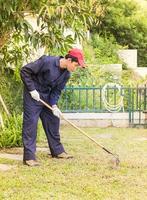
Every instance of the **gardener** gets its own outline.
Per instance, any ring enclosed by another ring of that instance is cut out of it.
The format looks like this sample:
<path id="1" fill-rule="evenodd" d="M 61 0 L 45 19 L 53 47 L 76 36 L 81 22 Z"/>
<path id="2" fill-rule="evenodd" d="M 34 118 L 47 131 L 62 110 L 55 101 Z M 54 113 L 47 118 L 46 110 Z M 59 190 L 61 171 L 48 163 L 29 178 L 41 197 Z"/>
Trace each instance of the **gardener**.
<path id="1" fill-rule="evenodd" d="M 21 78 L 24 84 L 24 99 L 23 104 L 24 108 L 23 119 L 23 125 L 22 134 L 24 149 L 23 161 L 25 165 L 32 166 L 36 166 L 40 164 L 37 161 L 35 156 L 36 148 L 37 126 L 39 117 L 40 117 L 45 132 L 52 157 L 61 158 L 67 159 L 73 157 L 66 153 L 63 146 L 60 141 L 59 127 L 60 121 L 60 116 L 61 112 L 57 105 L 58 100 L 60 96 L 61 92 L 64 88 L 70 76 L 70 72 L 75 71 L 78 66 L 84 67 L 84 58 L 82 50 L 76 48 L 72 48 L 65 57 L 59 56 L 43 56 L 34 62 L 28 64 L 21 68 Z M 40 101 L 40 99 L 45 101 L 52 106 L 53 110 L 52 111 L 45 107 Z"/>

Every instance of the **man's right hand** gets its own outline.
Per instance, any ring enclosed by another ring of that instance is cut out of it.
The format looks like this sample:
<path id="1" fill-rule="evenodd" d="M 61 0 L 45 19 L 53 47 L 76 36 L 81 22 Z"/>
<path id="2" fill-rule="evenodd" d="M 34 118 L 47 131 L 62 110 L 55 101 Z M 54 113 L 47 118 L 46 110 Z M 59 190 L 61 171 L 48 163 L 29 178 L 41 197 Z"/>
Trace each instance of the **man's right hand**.
<path id="1" fill-rule="evenodd" d="M 39 101 L 40 100 L 40 96 L 37 90 L 34 90 L 30 92 L 31 96 L 34 100 Z"/>

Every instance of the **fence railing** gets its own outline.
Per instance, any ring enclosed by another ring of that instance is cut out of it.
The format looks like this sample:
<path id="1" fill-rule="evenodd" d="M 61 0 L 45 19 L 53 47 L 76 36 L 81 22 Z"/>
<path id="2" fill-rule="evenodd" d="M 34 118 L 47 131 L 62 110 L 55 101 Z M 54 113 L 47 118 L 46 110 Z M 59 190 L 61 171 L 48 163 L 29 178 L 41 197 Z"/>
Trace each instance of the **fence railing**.
<path id="1" fill-rule="evenodd" d="M 62 93 L 62 96 L 59 102 L 61 110 L 65 112 L 94 112 L 107 112 L 107 110 L 103 101 L 103 88 L 104 87 L 101 86 L 97 87 L 66 87 Z M 105 98 L 108 103 L 112 105 L 116 106 L 120 100 L 121 97 L 123 97 L 123 111 L 128 112 L 129 110 L 133 111 L 142 110 L 146 110 L 147 106 L 146 104 L 147 94 L 147 88 L 145 87 L 140 88 L 136 87 L 136 88 L 125 87 L 121 87 L 121 89 L 119 92 L 117 87 L 107 87 L 105 93 Z"/>
<path id="2" fill-rule="evenodd" d="M 130 122 L 133 120 L 134 112 L 138 112 L 140 113 L 145 110 L 147 109 L 147 88 L 146 86 L 142 87 L 130 88 L 132 87 L 122 87 L 119 89 L 116 87 L 109 87 L 105 88 L 105 92 L 104 93 L 103 88 L 104 87 L 101 86 L 97 87 L 66 87 L 62 93 L 61 100 L 60 98 L 59 105 L 60 107 L 63 112 L 77 112 L 81 113 L 86 112 L 110 112 L 106 105 L 110 105 L 114 107 L 114 108 L 118 106 L 120 101 L 121 100 L 122 100 L 122 104 L 120 106 L 119 112 L 128 112 L 129 114 L 129 118 Z M 139 121 L 142 118 L 140 117 Z"/>

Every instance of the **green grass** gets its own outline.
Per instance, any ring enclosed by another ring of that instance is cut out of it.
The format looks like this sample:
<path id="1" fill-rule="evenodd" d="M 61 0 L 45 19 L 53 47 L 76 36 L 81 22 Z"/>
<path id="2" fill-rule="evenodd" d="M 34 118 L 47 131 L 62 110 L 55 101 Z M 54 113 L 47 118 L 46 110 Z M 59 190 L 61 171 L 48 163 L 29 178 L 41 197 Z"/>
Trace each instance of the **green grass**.
<path id="1" fill-rule="evenodd" d="M 143 138 L 147 137 L 147 133 L 145 129 L 134 129 L 112 128 L 83 128 L 88 134 L 106 147 L 114 152 L 119 154 L 121 162 L 119 170 L 112 169 L 110 161 L 112 157 L 106 153 L 89 140 L 72 128 L 64 126 L 61 129 L 62 142 L 67 151 L 74 156 L 74 159 L 68 160 L 60 160 L 49 158 L 46 152 L 40 152 L 36 154 L 41 164 L 41 166 L 35 168 L 31 168 L 22 165 L 21 161 L 13 161 L 6 159 L 0 159 L 0 163 L 15 164 L 15 169 L 4 172 L 0 172 L 0 200 L 138 200 L 147 199 L 147 141 L 143 140 Z M 41 142 L 37 146 L 47 146 L 44 134 L 40 134 L 40 138 Z M 18 152 L 18 149 L 8 149 L 4 152 Z"/>

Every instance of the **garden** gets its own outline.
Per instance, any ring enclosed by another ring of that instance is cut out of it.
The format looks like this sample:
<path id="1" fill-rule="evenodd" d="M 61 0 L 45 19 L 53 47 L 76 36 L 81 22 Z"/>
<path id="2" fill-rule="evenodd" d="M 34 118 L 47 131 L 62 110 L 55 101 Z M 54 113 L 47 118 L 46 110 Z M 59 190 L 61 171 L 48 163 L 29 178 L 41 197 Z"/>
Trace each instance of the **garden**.
<path id="1" fill-rule="evenodd" d="M 85 56 L 86 68 L 82 70 L 79 68 L 72 74 L 66 86 L 61 95 L 58 105 L 63 113 L 85 113 L 86 117 L 90 112 L 97 113 L 105 112 L 110 113 L 104 106 L 102 95 L 102 89 L 105 84 L 115 82 L 123 87 L 120 91 L 110 91 L 110 96 L 107 92 L 107 97 L 111 103 L 118 103 L 121 94 L 124 99 L 124 107 L 117 112 L 125 112 L 133 116 L 132 112 L 142 112 L 146 110 L 147 103 L 146 92 L 146 77 L 141 77 L 134 73 L 118 55 L 118 50 L 136 49 L 138 53 L 137 57 L 138 67 L 147 67 L 147 0 L 98 0 L 61 1 L 53 0 L 27 1 L 17 0 L 9 3 L 3 0 L 0 3 L 0 58 L 0 200 L 90 200 L 139 200 L 146 199 L 147 189 L 147 158 L 146 154 L 147 148 L 147 139 L 146 126 L 135 128 L 98 127 L 80 127 L 80 131 L 68 124 L 62 124 L 60 128 L 61 140 L 64 145 L 66 151 L 74 157 L 68 160 L 52 158 L 48 146 L 47 140 L 40 121 L 39 122 L 37 132 L 37 159 L 41 165 L 34 167 L 29 167 L 23 164 L 22 124 L 23 114 L 23 85 L 20 75 L 20 71 L 23 66 L 41 56 L 40 51 L 47 55 L 65 55 L 68 50 L 78 41 L 82 47 Z M 109 64 L 122 64 L 121 76 L 116 78 L 113 74 L 108 71 L 103 70 L 102 65 Z M 113 153 L 118 155 L 121 163 L 116 167 L 113 162 Z M 63 34 L 69 30 L 72 30 L 72 34 Z M 82 131 L 88 135 L 90 139 L 81 134 Z M 35 20 L 35 24 L 31 25 Z"/>
<path id="2" fill-rule="evenodd" d="M 146 155 L 147 147 L 147 138 L 146 129 L 116 128 L 84 128 L 82 129 L 98 142 L 113 152 L 118 154 L 120 159 L 120 164 L 118 168 L 114 168 L 111 162 L 112 156 L 105 152 L 91 141 L 69 126 L 62 126 L 61 130 L 61 138 L 67 152 L 74 156 L 74 158 L 66 160 L 51 158 L 49 152 L 45 135 L 41 129 L 40 129 L 38 137 L 39 141 L 37 144 L 37 158 L 41 165 L 35 168 L 31 168 L 22 165 L 22 160 L 16 160 L 13 158 L 1 158 L 1 154 L 3 153 L 11 155 L 22 156 L 22 148 L 8 148 L 0 151 L 0 163 L 4 163 L 13 168 L 4 172 L 0 170 L 0 199 L 7 200 L 27 199 L 40 200 L 48 199 L 59 200 L 57 199 L 66 200 L 78 200 L 82 199 L 103 200 L 113 199 L 120 200 L 124 199 L 128 200 L 138 200 L 145 199 L 147 184 L 146 180 L 147 178 L 147 159 Z"/>

